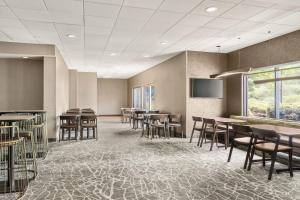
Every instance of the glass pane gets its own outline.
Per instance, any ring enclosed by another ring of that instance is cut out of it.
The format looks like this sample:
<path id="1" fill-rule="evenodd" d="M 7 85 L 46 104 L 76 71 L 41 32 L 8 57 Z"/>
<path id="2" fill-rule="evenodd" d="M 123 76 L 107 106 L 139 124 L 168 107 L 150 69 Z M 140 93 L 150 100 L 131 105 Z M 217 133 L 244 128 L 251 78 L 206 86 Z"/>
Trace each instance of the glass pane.
<path id="1" fill-rule="evenodd" d="M 154 110 L 155 108 L 155 87 L 153 86 L 151 86 L 151 101 L 150 110 Z"/>
<path id="2" fill-rule="evenodd" d="M 134 88 L 133 91 L 133 107 L 136 108 L 142 108 L 142 91 L 141 87 L 136 87 L 138 88 Z"/>
<path id="3" fill-rule="evenodd" d="M 147 110 L 150 110 L 150 86 L 145 86 L 143 89 L 143 108 Z"/>
<path id="4" fill-rule="evenodd" d="M 258 80 L 274 79 L 275 77 L 275 73 L 273 72 L 262 72 L 264 73 L 259 73 L 248 75 L 248 116 L 264 117 L 275 118 L 275 105 L 274 107 L 275 99 L 275 83 L 273 82 L 260 83 L 254 82 Z"/>
<path id="5" fill-rule="evenodd" d="M 281 86 L 281 99 L 279 100 L 280 104 L 280 110 L 279 115 L 280 119 L 293 120 L 300 121 L 300 82 L 299 78 L 294 80 L 287 80 L 279 81 Z M 285 77 L 300 76 L 300 68 L 295 68 L 293 69 L 282 70 L 281 72 L 281 77 Z"/>

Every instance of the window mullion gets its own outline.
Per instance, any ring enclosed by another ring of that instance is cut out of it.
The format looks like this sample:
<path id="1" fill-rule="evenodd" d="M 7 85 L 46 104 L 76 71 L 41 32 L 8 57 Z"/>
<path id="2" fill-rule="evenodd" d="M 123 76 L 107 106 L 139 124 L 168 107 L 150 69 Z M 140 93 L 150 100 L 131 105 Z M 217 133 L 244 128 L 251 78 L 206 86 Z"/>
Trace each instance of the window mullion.
<path id="1" fill-rule="evenodd" d="M 281 81 L 277 81 L 279 80 L 275 81 L 275 117 L 276 119 L 280 119 L 280 112 L 281 96 L 282 95 L 281 88 Z M 279 70 L 275 70 L 275 79 L 277 79 L 281 77 L 281 71 Z"/>

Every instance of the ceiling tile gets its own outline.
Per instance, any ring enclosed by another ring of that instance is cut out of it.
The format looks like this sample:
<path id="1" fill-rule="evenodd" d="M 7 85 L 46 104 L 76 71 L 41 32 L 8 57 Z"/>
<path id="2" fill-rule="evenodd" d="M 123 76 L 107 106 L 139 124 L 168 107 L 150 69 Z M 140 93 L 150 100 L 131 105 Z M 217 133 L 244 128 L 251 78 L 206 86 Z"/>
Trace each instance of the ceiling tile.
<path id="1" fill-rule="evenodd" d="M 261 12 L 264 10 L 265 10 L 265 8 L 256 6 L 240 5 L 239 5 L 235 7 L 226 12 L 221 16 L 225 18 L 237 19 L 242 20 L 242 19 L 246 19 L 252 17 Z"/>
<path id="2" fill-rule="evenodd" d="M 125 6 L 129 6 L 143 8 L 156 9 L 160 6 L 163 1 L 164 0 L 124 0 L 124 4 Z"/>
<path id="3" fill-rule="evenodd" d="M 180 13 L 168 12 L 162 11 L 158 11 L 151 17 L 150 21 L 154 21 L 158 23 L 168 23 L 172 24 L 176 23 L 180 19 L 184 17 L 184 14 Z"/>
<path id="4" fill-rule="evenodd" d="M 272 19 L 272 22 L 277 24 L 292 25 L 300 25 L 300 12 L 295 12 L 297 13 L 293 13 L 286 16 L 280 19 L 275 20 L 273 21 Z"/>
<path id="5" fill-rule="evenodd" d="M 149 19 L 152 15 L 154 12 L 154 10 L 140 8 L 136 8 L 132 7 L 123 6 L 121 10 L 118 18 L 121 19 L 127 19 L 134 20 L 139 21 L 137 20 L 145 21 Z"/>
<path id="6" fill-rule="evenodd" d="M 113 18 L 117 17 L 118 13 L 120 9 L 120 6 L 114 5 L 104 4 L 100 4 L 96 3 L 86 2 L 85 5 L 85 15 L 96 16 L 102 17 Z"/>
<path id="7" fill-rule="evenodd" d="M 83 1 L 81 0 L 44 0 L 46 4 L 47 8 L 50 12 L 62 12 L 65 14 L 79 15 L 82 16 L 83 14 Z"/>
<path id="8" fill-rule="evenodd" d="M 55 28 L 53 24 L 53 23 L 44 22 L 40 22 L 25 20 L 22 21 L 22 22 L 25 26 L 28 29 L 32 31 L 39 30 L 51 32 L 56 32 Z"/>
<path id="9" fill-rule="evenodd" d="M 165 0 L 159 8 L 159 10 L 169 11 L 176 12 L 181 12 L 186 13 L 190 11 L 196 6 L 204 0 L 183 0 L 185 1 L 179 0 Z"/>
<path id="10" fill-rule="evenodd" d="M 21 9 L 13 9 L 14 13 L 21 19 L 26 20 L 38 21 L 43 22 L 51 22 L 53 21 L 48 12 L 46 11 L 35 10 Z"/>
<path id="11" fill-rule="evenodd" d="M 268 8 L 274 6 L 272 5 L 276 5 L 276 1 L 271 1 L 255 0 L 245 0 L 241 3 L 243 4 L 253 6 L 257 6 L 264 7 Z"/>
<path id="12" fill-rule="evenodd" d="M 123 0 L 85 0 L 85 2 L 89 2 L 100 3 L 112 4 L 117 5 L 122 5 Z"/>
<path id="13" fill-rule="evenodd" d="M 16 28 L 20 28 L 20 29 L 24 28 L 24 27 L 20 21 L 16 19 L 8 19 L 0 18 L 0 31 L 2 27 Z"/>
<path id="14" fill-rule="evenodd" d="M 112 29 L 110 28 L 106 28 L 94 26 L 85 26 L 85 34 L 90 34 L 99 35 L 108 36 L 111 32 Z"/>
<path id="15" fill-rule="evenodd" d="M 6 6 L 6 5 L 4 1 L 5 0 L 0 0 L 0 6 Z"/>
<path id="16" fill-rule="evenodd" d="M 17 18 L 13 13 L 8 7 L 4 7 L 0 6 L 0 18 L 8 18 L 17 19 Z"/>
<path id="17" fill-rule="evenodd" d="M 1 32 L 5 33 L 7 35 L 15 41 L 20 42 L 30 42 L 35 43 L 36 40 L 34 38 L 30 32 L 29 32 L 24 28 L 17 28 L 5 27 L 1 27 Z"/>
<path id="18" fill-rule="evenodd" d="M 112 18 L 97 17 L 91 16 L 85 16 L 85 25 L 88 26 L 96 26 L 108 28 L 114 27 L 113 26 L 115 20 Z"/>
<path id="19" fill-rule="evenodd" d="M 281 18 L 286 15 L 290 13 L 289 12 L 285 10 L 282 10 L 270 8 L 271 9 L 264 10 L 266 11 L 261 12 L 254 16 L 248 19 L 248 20 L 258 22 L 266 22 L 271 21 L 275 19 Z"/>
<path id="20" fill-rule="evenodd" d="M 188 15 L 182 19 L 179 23 L 181 25 L 197 27 L 205 25 L 207 23 L 213 19 L 215 18 L 210 16 L 206 16 L 200 15 L 191 14 L 189 15 Z"/>
<path id="21" fill-rule="evenodd" d="M 127 30 L 131 31 L 129 30 L 136 32 L 134 31 L 138 31 L 144 26 L 145 22 L 143 21 L 136 21 L 132 20 L 119 19 L 116 23 L 114 28 L 118 30 Z"/>
<path id="22" fill-rule="evenodd" d="M 239 23 L 240 21 L 238 20 L 222 18 L 217 18 L 211 21 L 207 24 L 206 23 L 205 27 L 212 28 L 221 29 L 225 29 L 235 25 Z"/>
<path id="23" fill-rule="evenodd" d="M 83 25 L 83 16 L 77 15 L 73 15 L 62 13 L 54 12 L 50 12 L 50 14 L 53 20 L 53 22 L 58 23 L 72 24 L 77 25 Z"/>
<path id="24" fill-rule="evenodd" d="M 0 31 L 0 40 L 3 41 L 10 41 L 11 39 L 5 34 Z"/>
<path id="25" fill-rule="evenodd" d="M 7 0 L 6 2 L 9 7 L 24 9 L 33 10 L 41 10 L 46 11 L 46 8 L 44 4 L 43 0 Z"/>
<path id="26" fill-rule="evenodd" d="M 300 27 L 300 23 L 299 26 L 293 26 L 277 24 L 267 24 L 263 26 L 252 31 L 251 32 L 264 34 L 268 34 L 269 30 L 271 34 L 279 35 L 290 32 L 296 30 Z"/>
<path id="27" fill-rule="evenodd" d="M 222 14 L 226 11 L 237 5 L 238 4 L 236 4 L 232 2 L 225 2 L 213 0 L 205 0 L 197 7 L 196 8 L 193 12 L 195 14 L 197 14 L 209 16 L 218 16 Z M 213 12 L 207 12 L 206 9 L 210 7 L 216 7 L 217 9 L 217 11 Z"/>

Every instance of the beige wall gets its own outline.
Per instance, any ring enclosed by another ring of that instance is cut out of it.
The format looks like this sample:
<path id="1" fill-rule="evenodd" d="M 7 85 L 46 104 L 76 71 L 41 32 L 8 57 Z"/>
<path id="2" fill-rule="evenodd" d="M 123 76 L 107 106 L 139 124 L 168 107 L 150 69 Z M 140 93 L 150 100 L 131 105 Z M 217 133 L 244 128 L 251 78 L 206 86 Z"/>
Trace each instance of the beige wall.
<path id="1" fill-rule="evenodd" d="M 56 66 L 56 58 L 54 57 L 44 57 L 44 104 L 43 109 L 47 111 L 47 117 L 48 133 L 48 137 L 51 138 L 56 138 Z"/>
<path id="2" fill-rule="evenodd" d="M 286 63 L 300 60 L 300 31 L 295 31 L 295 32 L 284 35 L 265 42 L 264 42 L 229 53 L 229 69 L 233 69 L 250 67 L 254 68 L 274 65 Z M 233 114 L 242 115 L 242 97 L 241 76 L 236 76 L 228 78 L 228 88 L 227 92 L 228 98 L 227 105 L 229 114 Z"/>
<path id="3" fill-rule="evenodd" d="M 167 111 L 173 113 L 180 113 L 183 115 L 184 125 L 185 123 L 185 119 L 186 107 L 185 103 L 186 99 L 186 53 L 181 53 L 158 65 L 128 79 L 128 102 L 131 107 L 132 105 L 132 89 L 137 86 L 141 86 L 149 84 L 153 84 L 155 88 L 155 108 L 162 111 Z"/>
<path id="4" fill-rule="evenodd" d="M 78 72 L 78 74 L 77 81 L 78 79 L 77 86 L 77 107 L 81 108 L 90 108 L 96 111 L 97 111 L 97 73 L 91 72 Z"/>
<path id="5" fill-rule="evenodd" d="M 120 113 L 120 108 L 123 107 L 127 107 L 127 80 L 125 79 L 99 79 L 97 80 L 98 86 L 97 88 L 98 92 L 98 114 L 103 115 L 119 115 Z"/>
<path id="6" fill-rule="evenodd" d="M 77 108 L 77 74 L 78 74 L 77 70 L 69 70 L 69 108 Z"/>
<path id="7" fill-rule="evenodd" d="M 55 54 L 55 52 L 54 45 L 38 44 L 21 43 L 5 42 L 1 42 L 0 40 L 0 53 L 3 54 L 19 55 L 38 56 L 54 56 Z"/>
<path id="8" fill-rule="evenodd" d="M 1 96 L 0 101 L 0 110 L 18 110 L 43 109 L 43 60 L 41 59 L 36 60 L 28 59 L 0 59 L 0 92 Z"/>
<path id="9" fill-rule="evenodd" d="M 186 88 L 186 112 L 187 132 L 188 136 L 190 134 L 193 126 L 192 116 L 210 117 L 211 116 L 222 116 L 226 114 L 226 81 L 224 81 L 224 98 L 220 99 L 214 98 L 190 98 L 190 78 L 210 78 L 210 75 L 215 74 L 226 71 L 227 67 L 227 55 L 223 54 L 198 52 L 187 51 L 187 65 Z"/>

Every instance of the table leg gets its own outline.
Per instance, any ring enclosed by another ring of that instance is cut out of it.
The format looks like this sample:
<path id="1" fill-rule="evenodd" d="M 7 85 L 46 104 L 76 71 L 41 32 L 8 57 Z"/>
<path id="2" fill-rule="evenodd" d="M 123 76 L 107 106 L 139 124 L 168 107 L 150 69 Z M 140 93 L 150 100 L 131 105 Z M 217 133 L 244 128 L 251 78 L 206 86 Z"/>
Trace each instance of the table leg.
<path id="1" fill-rule="evenodd" d="M 225 139 L 225 149 L 227 149 L 229 140 L 229 126 L 230 125 L 226 124 L 226 135 L 224 139 Z"/>
<path id="2" fill-rule="evenodd" d="M 14 172 L 13 167 L 14 169 L 14 148 L 13 146 L 9 146 L 8 149 L 9 153 L 8 151 L 8 182 L 10 190 L 10 191 L 14 192 L 15 191 L 15 187 Z M 15 134 L 15 130 L 16 129 L 12 128 L 11 133 L 12 138 L 14 138 Z M 14 126 L 15 124 L 14 122 L 10 122 L 9 124 L 10 126 Z"/>

